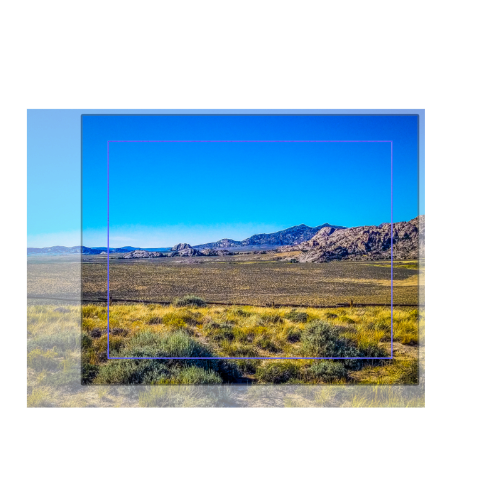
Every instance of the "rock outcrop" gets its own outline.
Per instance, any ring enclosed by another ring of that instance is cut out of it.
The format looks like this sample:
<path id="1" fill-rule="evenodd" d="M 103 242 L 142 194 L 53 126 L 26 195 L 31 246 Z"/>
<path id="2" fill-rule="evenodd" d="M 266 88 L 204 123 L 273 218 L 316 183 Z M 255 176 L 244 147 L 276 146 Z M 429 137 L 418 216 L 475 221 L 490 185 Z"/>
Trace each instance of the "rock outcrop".
<path id="1" fill-rule="evenodd" d="M 191 247 L 183 249 L 182 249 L 178 251 L 178 255 L 182 257 L 188 257 L 199 256 L 201 255 L 200 251 Z"/>
<path id="2" fill-rule="evenodd" d="M 257 234 L 241 242 L 243 246 L 268 245 L 284 246 L 285 245 L 295 245 L 307 241 L 314 236 L 321 230 L 325 228 L 330 229 L 344 229 L 344 226 L 333 226 L 329 224 L 324 224 L 316 227 L 312 227 L 302 224 L 278 232 L 267 234 Z"/>
<path id="3" fill-rule="evenodd" d="M 234 255 L 234 252 L 232 252 L 226 249 L 216 249 L 206 248 L 199 251 L 199 255 L 208 256 L 219 256 Z"/>
<path id="4" fill-rule="evenodd" d="M 195 246 L 194 248 L 201 249 L 225 249 L 237 247 L 257 247 L 261 246 L 270 247 L 277 247 L 287 245 L 295 245 L 306 241 L 313 237 L 320 230 L 325 227 L 333 228 L 337 229 L 344 228 L 343 226 L 333 226 L 329 224 L 324 224 L 316 227 L 312 227 L 302 224 L 284 230 L 272 233 L 266 233 L 254 235 L 241 241 L 226 238 L 210 243 Z"/>
<path id="5" fill-rule="evenodd" d="M 144 250 L 135 250 L 131 252 L 124 255 L 118 258 L 128 259 L 149 258 L 155 258 L 162 257 L 166 256 L 163 253 L 159 252 L 151 252 Z"/>
<path id="6" fill-rule="evenodd" d="M 177 244 L 172 247 L 172 251 L 179 251 L 189 249 L 193 248 L 190 245 L 186 243 L 180 243 L 178 244 Z"/>
<path id="7" fill-rule="evenodd" d="M 198 256 L 202 255 L 199 250 L 194 248 L 190 245 L 186 243 L 180 243 L 172 247 L 172 252 L 167 255 L 174 258 L 178 256 L 183 257 L 189 257 Z"/>
<path id="8" fill-rule="evenodd" d="M 284 260 L 296 260 L 300 262 L 327 262 L 333 260 L 379 260 L 391 258 L 391 223 L 387 223 L 377 226 L 366 226 L 344 229 L 337 229 L 330 227 L 325 227 L 308 241 L 294 246 L 281 247 L 278 251 L 283 252 L 294 250 L 300 250 L 302 254 L 292 257 L 285 257 Z M 392 250 L 394 259 L 415 259 L 419 257 L 419 249 L 423 251 L 425 247 L 425 216 L 422 215 L 408 222 L 393 223 Z"/>
<path id="9" fill-rule="evenodd" d="M 242 242 L 226 238 L 214 242 L 195 246 L 195 248 L 202 249 L 222 249 L 234 247 L 242 246 Z"/>
<path id="10" fill-rule="evenodd" d="M 217 252 L 214 250 L 210 248 L 205 248 L 201 250 L 200 253 L 205 256 L 213 256 L 217 255 Z"/>
<path id="11" fill-rule="evenodd" d="M 325 224 L 313 228 L 303 224 L 273 233 L 256 235 L 241 241 L 226 238 L 213 243 L 209 243 L 193 247 L 186 243 L 179 243 L 170 249 L 152 248 L 150 251 L 132 247 L 110 248 L 110 253 L 123 253 L 119 258 L 134 259 L 169 257 L 224 256 L 238 253 L 252 254 L 270 252 L 285 253 L 293 251 L 293 255 L 283 256 L 281 260 L 319 263 L 334 260 L 382 260 L 391 258 L 391 223 L 387 223 L 377 226 L 364 226 L 349 228 Z M 416 259 L 425 249 L 425 216 L 423 215 L 406 222 L 393 223 L 392 250 L 394 259 Z M 66 253 L 98 254 L 105 255 L 108 251 L 103 247 L 66 247 L 57 246 L 44 248 L 28 248 L 28 255 L 39 254 L 50 254 L 54 255 Z"/>

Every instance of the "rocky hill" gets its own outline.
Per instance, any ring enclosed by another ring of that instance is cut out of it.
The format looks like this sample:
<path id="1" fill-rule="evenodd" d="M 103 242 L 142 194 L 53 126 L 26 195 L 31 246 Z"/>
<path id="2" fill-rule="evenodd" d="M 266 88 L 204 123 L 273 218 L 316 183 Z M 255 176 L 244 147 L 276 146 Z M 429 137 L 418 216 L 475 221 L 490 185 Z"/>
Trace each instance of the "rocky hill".
<path id="1" fill-rule="evenodd" d="M 283 260 L 290 260 L 294 259 L 300 262 L 327 262 L 333 260 L 375 260 L 391 258 L 391 223 L 386 223 L 378 226 L 366 226 L 344 229 L 339 229 L 328 227 L 322 229 L 308 241 L 298 245 L 282 247 L 277 252 L 302 251 L 298 256 L 286 257 Z M 424 249 L 425 229 L 425 216 L 422 215 L 408 222 L 400 222 L 393 224 L 393 259 L 418 259 L 419 248 Z"/>
<path id="2" fill-rule="evenodd" d="M 237 253 L 263 253 L 267 251 L 283 253 L 281 260 L 296 260 L 300 262 L 327 262 L 333 260 L 372 260 L 391 259 L 391 223 L 386 223 L 378 226 L 364 226 L 349 228 L 325 224 L 313 228 L 303 224 L 273 233 L 256 235 L 241 241 L 226 238 L 216 242 L 193 246 L 186 243 L 180 243 L 171 248 L 159 249 L 143 249 L 131 247 L 110 248 L 110 253 L 121 253 L 120 258 L 131 259 L 170 257 L 221 256 Z M 425 228 L 425 216 L 422 215 L 408 222 L 400 222 L 393 224 L 393 259 L 413 259 L 418 258 L 419 249 L 424 250 Z M 97 255 L 107 253 L 107 247 L 68 247 L 56 246 L 44 248 L 28 248 L 28 255 L 46 254 L 53 255 L 69 253 L 93 254 Z M 285 255 L 292 251 L 294 255 Z"/>
<path id="3" fill-rule="evenodd" d="M 237 247 L 242 246 L 242 242 L 226 238 L 214 242 L 200 245 L 196 245 L 195 248 L 202 249 L 225 249 L 233 247 Z"/>
<path id="4" fill-rule="evenodd" d="M 222 248 L 216 249 L 211 248 L 201 249 L 200 253 L 205 256 L 220 256 L 233 255 L 234 253 L 226 249 Z"/>
<path id="5" fill-rule="evenodd" d="M 295 245 L 307 241 L 322 229 L 326 228 L 344 229 L 344 226 L 333 226 L 329 224 L 324 224 L 316 227 L 312 227 L 302 224 L 284 230 L 272 233 L 266 233 L 254 235 L 241 241 L 234 240 L 226 238 L 215 242 L 195 246 L 196 249 L 223 249 L 239 247 L 259 247 L 274 248 L 286 245 Z"/>
<path id="6" fill-rule="evenodd" d="M 160 252 L 152 252 L 144 250 L 135 250 L 131 252 L 124 255 L 118 258 L 127 259 L 149 258 L 154 258 L 163 257 L 166 255 Z"/>
<path id="7" fill-rule="evenodd" d="M 172 252 L 171 252 L 167 255 L 171 257 L 177 256 L 188 257 L 198 256 L 202 254 L 201 253 L 190 245 L 186 243 L 181 243 L 177 244 L 172 247 Z"/>
<path id="8" fill-rule="evenodd" d="M 172 251 L 177 251 L 184 250 L 192 248 L 189 244 L 185 243 L 180 243 L 178 244 L 177 244 L 172 247 Z"/>

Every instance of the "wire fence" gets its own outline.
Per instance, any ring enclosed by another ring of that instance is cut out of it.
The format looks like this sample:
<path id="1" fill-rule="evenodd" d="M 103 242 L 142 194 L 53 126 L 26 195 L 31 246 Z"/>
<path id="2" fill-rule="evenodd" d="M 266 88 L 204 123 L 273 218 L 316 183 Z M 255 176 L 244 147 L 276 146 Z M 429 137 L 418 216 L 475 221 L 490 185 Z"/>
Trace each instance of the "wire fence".
<path id="1" fill-rule="evenodd" d="M 356 303 L 352 301 L 348 303 L 340 303 L 329 305 L 296 304 L 288 303 L 279 303 L 273 302 L 261 304 L 253 304 L 237 302 L 226 302 L 204 301 L 208 305 L 233 306 L 272 307 L 277 308 L 281 307 L 302 308 L 309 308 L 326 309 L 352 307 L 391 307 L 391 303 Z M 51 300 L 81 302 L 94 303 L 107 303 L 107 297 L 84 298 L 72 297 L 51 297 L 39 295 L 28 295 L 27 298 L 30 299 Z M 154 300 L 119 298 L 110 295 L 110 304 L 118 302 L 125 303 L 155 304 L 162 305 L 171 305 L 174 301 L 162 301 Z M 424 304 L 393 304 L 392 307 L 424 307 Z"/>

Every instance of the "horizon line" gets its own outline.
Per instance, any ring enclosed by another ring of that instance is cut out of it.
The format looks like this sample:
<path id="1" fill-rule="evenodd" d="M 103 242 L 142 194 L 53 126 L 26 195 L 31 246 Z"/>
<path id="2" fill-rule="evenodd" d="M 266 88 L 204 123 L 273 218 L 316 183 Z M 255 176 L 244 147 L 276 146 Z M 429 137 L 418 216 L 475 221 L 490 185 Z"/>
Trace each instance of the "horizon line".
<path id="1" fill-rule="evenodd" d="M 311 229 L 327 225 L 338 228 L 341 230 L 346 229 L 352 229 L 365 226 L 361 225 L 357 226 L 336 226 L 329 223 L 325 223 L 315 226 L 310 226 L 304 223 L 293 225 L 280 230 L 268 233 L 256 233 L 245 239 L 260 235 L 269 235 L 292 229 L 296 227 L 305 226 Z M 55 245 L 45 246 L 43 247 L 27 246 L 27 249 L 41 249 L 57 247 L 65 247 L 69 248 L 80 247 L 84 247 L 93 249 L 98 248 L 108 248 L 106 245 L 88 246 L 80 244 L 78 245 L 61 245 L 57 244 Z M 109 246 L 109 248 L 122 248 L 128 247 L 135 248 L 172 248 L 166 245 L 162 246 L 156 245 L 149 245 L 141 247 L 130 245 L 124 245 L 122 246 L 115 246 L 113 247 Z M 244 241 L 242 240 L 234 240 L 231 238 L 222 238 L 213 242 L 203 243 L 192 245 L 195 247 L 218 242 L 226 239 L 234 241 Z M 377 225 L 371 224 L 375 227 L 385 224 L 391 224 L 391 222 L 385 222 Z M 421 216 L 425 216 L 425 212 L 424 214 L 419 214 L 411 219 L 412 220 Z M 392 222 L 393 225 L 398 222 Z M 398 221 L 401 222 L 409 222 L 407 221 Z M 242 246 L 248 246 L 247 244 Z"/>

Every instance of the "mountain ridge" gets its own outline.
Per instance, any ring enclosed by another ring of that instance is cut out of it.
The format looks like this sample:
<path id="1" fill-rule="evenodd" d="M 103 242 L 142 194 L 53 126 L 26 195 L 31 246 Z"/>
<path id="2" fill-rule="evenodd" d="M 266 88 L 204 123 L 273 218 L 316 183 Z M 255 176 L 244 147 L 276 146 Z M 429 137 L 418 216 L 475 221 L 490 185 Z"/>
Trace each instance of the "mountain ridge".
<path id="1" fill-rule="evenodd" d="M 301 263 L 312 262 L 320 263 L 335 260 L 384 260 L 392 258 L 397 259 L 419 259 L 419 252 L 425 250 L 425 215 L 421 215 L 413 219 L 392 224 L 392 236 L 391 232 L 391 223 L 386 223 L 376 226 L 361 226 L 334 231 L 329 228 L 323 228 L 308 241 L 297 245 L 281 247 L 276 252 L 301 251 L 298 256 L 285 257 L 281 260 L 297 261 Z"/>
<path id="2" fill-rule="evenodd" d="M 187 243 L 180 243 L 172 247 L 156 248 L 144 248 L 128 246 L 117 248 L 110 248 L 110 253 L 127 255 L 127 258 L 138 258 L 172 256 L 185 257 L 227 255 L 236 252 L 264 253 L 268 251 L 283 253 L 300 251 L 300 255 L 284 256 L 278 259 L 302 262 L 327 262 L 331 260 L 375 260 L 391 258 L 391 223 L 385 223 L 375 226 L 362 226 L 347 228 L 326 223 L 313 227 L 301 224 L 271 233 L 256 234 L 241 241 L 225 238 L 214 242 L 191 246 Z M 425 214 L 406 222 L 392 223 L 392 257 L 396 259 L 411 259 L 418 258 L 420 250 L 424 250 L 425 240 Z M 72 254 L 95 255 L 107 253 L 107 247 L 97 247 L 75 246 L 71 247 L 54 246 L 41 248 L 29 247 L 27 251 L 28 255 L 55 255 Z"/>
<path id="3" fill-rule="evenodd" d="M 255 234 L 241 241 L 226 238 L 213 242 L 192 246 L 186 243 L 179 243 L 173 247 L 149 248 L 127 246 L 115 248 L 110 248 L 110 253 L 131 253 L 135 251 L 164 252 L 194 249 L 198 251 L 205 250 L 223 250 L 240 248 L 252 250 L 259 249 L 264 249 L 268 250 L 281 246 L 298 244 L 308 240 L 324 227 L 328 227 L 336 229 L 345 229 L 345 226 L 336 226 L 326 223 L 315 227 L 308 226 L 304 224 L 295 225 L 276 232 Z M 107 253 L 107 247 L 98 247 L 76 246 L 71 247 L 61 246 L 53 246 L 44 248 L 28 247 L 27 252 L 28 255 L 53 255 L 72 254 L 95 255 L 103 253 Z M 186 253 L 196 254 L 196 252 L 183 252 Z"/>
<path id="4" fill-rule="evenodd" d="M 57 245 L 56 246 L 46 247 L 27 247 L 27 255 L 63 255 L 72 254 L 93 255 L 97 255 L 103 253 L 107 253 L 107 247 L 98 247 L 76 246 L 69 247 Z M 110 248 L 110 253 L 127 253 L 138 250 L 153 251 L 170 251 L 170 247 L 156 248 L 145 248 L 126 246 L 124 247 L 120 247 Z"/>
<path id="5" fill-rule="evenodd" d="M 308 226 L 305 224 L 296 225 L 282 230 L 270 233 L 264 233 L 256 234 L 250 237 L 240 241 L 227 238 L 222 239 L 215 242 L 207 243 L 199 245 L 194 245 L 193 248 L 198 249 L 216 249 L 214 248 L 224 249 L 238 247 L 268 246 L 281 246 L 298 244 L 308 240 L 312 237 L 319 231 L 325 227 L 336 229 L 345 229 L 345 226 L 336 226 L 326 223 L 315 227 Z"/>

